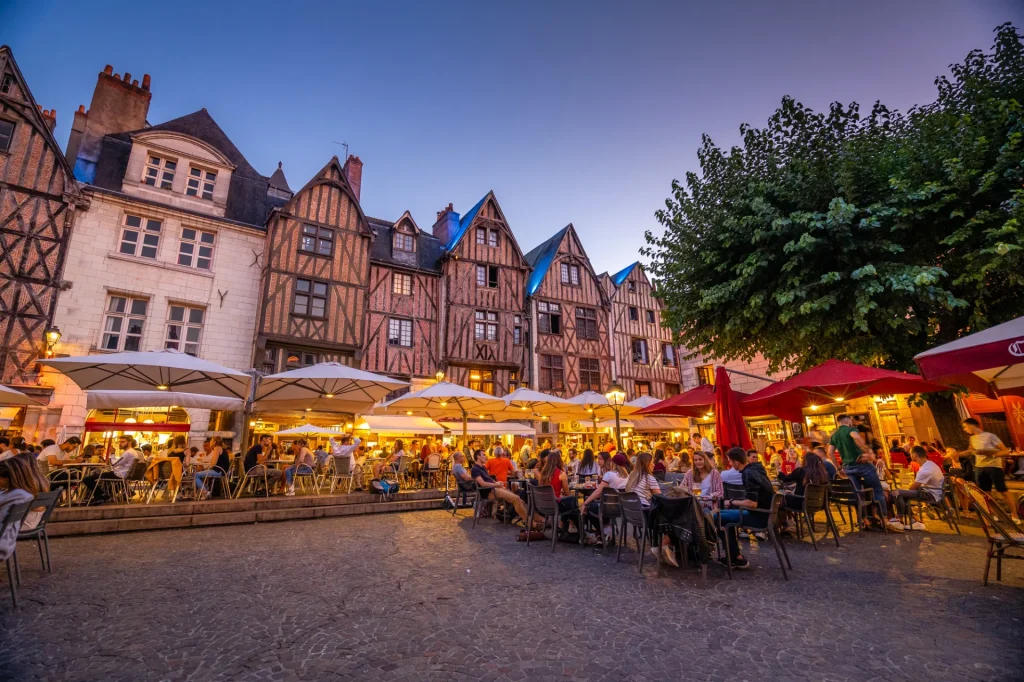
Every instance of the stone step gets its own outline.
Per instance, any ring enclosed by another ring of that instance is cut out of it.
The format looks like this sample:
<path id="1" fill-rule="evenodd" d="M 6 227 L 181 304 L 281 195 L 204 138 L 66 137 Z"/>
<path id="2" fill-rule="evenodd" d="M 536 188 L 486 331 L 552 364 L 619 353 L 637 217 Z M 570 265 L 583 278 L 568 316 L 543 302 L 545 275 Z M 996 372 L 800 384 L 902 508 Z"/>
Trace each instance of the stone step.
<path id="1" fill-rule="evenodd" d="M 56 510 L 48 525 L 48 534 L 52 537 L 105 533 L 267 522 L 367 514 L 436 509 L 441 508 L 444 497 L 443 491 L 424 490 L 399 493 L 392 502 L 378 502 L 376 496 L 358 493 L 348 495 L 251 498 L 170 504 L 155 504 L 105 505 L 93 507 L 63 508 Z"/>

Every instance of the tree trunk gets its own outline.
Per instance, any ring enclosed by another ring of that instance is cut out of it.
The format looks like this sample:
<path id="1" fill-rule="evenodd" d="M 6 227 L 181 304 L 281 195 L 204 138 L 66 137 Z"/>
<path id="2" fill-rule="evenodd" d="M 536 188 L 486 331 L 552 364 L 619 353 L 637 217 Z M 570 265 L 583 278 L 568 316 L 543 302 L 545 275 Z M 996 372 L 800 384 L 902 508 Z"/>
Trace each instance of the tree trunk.
<path id="1" fill-rule="evenodd" d="M 968 438 L 960 426 L 961 418 L 956 408 L 953 396 L 949 394 L 932 394 L 928 395 L 925 399 L 927 404 L 931 411 L 944 445 L 962 450 L 968 448 Z"/>

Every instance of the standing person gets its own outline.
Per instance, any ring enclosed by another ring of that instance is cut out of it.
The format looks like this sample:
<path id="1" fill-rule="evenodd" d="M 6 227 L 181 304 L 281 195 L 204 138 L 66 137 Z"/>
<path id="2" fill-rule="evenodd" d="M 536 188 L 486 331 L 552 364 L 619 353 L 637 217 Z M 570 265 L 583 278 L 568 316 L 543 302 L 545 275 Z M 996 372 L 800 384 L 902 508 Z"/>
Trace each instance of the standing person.
<path id="1" fill-rule="evenodd" d="M 974 471 L 978 487 L 988 494 L 993 488 L 1003 496 L 1010 510 L 1014 522 L 1019 524 L 1021 520 L 1018 515 L 1017 506 L 1005 483 L 1004 458 L 1013 457 L 1005 445 L 995 434 L 983 431 L 977 419 L 967 418 L 961 422 L 963 430 L 970 436 L 969 449 L 962 454 L 974 454 Z"/>
<path id="2" fill-rule="evenodd" d="M 121 450 L 121 455 L 113 460 L 107 459 L 112 470 L 94 473 L 87 476 L 82 480 L 82 484 L 89 490 L 93 502 L 102 503 L 110 500 L 109 494 L 106 489 L 102 489 L 97 493 L 93 492 L 100 480 L 108 480 L 112 481 L 123 480 L 131 471 L 132 467 L 139 456 L 135 449 L 136 445 L 135 439 L 123 435 L 118 438 L 118 446 Z"/>
<path id="3" fill-rule="evenodd" d="M 942 500 L 943 492 L 944 476 L 939 466 L 928 459 L 928 452 L 923 446 L 914 446 L 911 450 L 911 455 L 920 465 L 914 481 L 907 490 L 899 489 L 893 491 L 895 506 L 898 511 L 900 518 L 895 517 L 889 522 L 904 527 L 900 519 L 907 516 L 908 500 L 917 499 L 929 499 L 935 502 Z M 912 530 L 919 531 L 925 530 L 925 525 L 920 521 L 916 521 L 911 525 Z"/>
<path id="4" fill-rule="evenodd" d="M 76 461 L 77 459 L 73 453 L 81 443 L 81 439 L 76 436 L 72 436 L 65 440 L 63 444 L 58 445 L 50 441 L 50 445 L 45 447 L 38 457 L 40 461 L 46 461 L 52 467 L 56 467 L 63 466 L 64 462 Z"/>
<path id="5" fill-rule="evenodd" d="M 533 448 L 533 440 L 529 438 L 525 440 L 524 444 L 520 450 L 518 463 L 521 468 L 524 468 L 532 456 Z"/>
<path id="6" fill-rule="evenodd" d="M 860 431 L 852 427 L 852 417 L 848 414 L 844 413 L 837 416 L 839 426 L 830 439 L 827 454 L 830 458 L 838 452 L 842 462 L 844 472 L 858 490 L 869 487 L 873 492 L 873 499 L 878 502 L 883 521 L 892 532 L 902 532 L 902 525 L 894 524 L 889 520 L 884 490 L 874 465 L 870 463 L 868 456 L 871 452 Z"/>
<path id="7" fill-rule="evenodd" d="M 701 436 L 699 432 L 696 431 L 691 434 L 691 446 L 696 450 L 707 452 L 713 452 L 715 448 L 712 442 L 708 438 Z"/>

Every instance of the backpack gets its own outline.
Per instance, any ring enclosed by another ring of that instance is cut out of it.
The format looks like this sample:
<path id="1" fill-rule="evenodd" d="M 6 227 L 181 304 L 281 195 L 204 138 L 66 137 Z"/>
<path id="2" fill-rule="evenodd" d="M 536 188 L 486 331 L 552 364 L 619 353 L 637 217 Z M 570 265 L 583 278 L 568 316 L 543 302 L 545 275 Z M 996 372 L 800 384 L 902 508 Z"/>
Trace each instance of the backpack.
<path id="1" fill-rule="evenodd" d="M 399 491 L 400 486 L 398 482 L 379 479 L 372 479 L 370 482 L 369 493 L 380 496 L 385 499 L 389 498 Z"/>

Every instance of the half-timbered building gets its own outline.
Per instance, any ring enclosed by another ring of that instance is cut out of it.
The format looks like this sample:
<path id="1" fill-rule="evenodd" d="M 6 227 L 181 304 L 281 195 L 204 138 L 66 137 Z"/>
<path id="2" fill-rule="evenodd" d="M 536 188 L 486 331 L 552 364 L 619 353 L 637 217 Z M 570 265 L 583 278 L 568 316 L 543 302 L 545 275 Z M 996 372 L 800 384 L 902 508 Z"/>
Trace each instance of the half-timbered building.
<path id="1" fill-rule="evenodd" d="M 615 377 L 625 390 L 629 399 L 645 396 L 651 396 L 662 399 L 678 394 L 681 390 L 681 377 L 676 348 L 671 330 L 661 325 L 661 318 L 663 303 L 653 295 L 653 287 L 640 263 L 636 262 L 612 275 L 602 274 L 601 281 L 611 301 L 612 347 Z"/>
<path id="2" fill-rule="evenodd" d="M 570 397 L 584 391 L 604 392 L 611 379 L 611 352 L 609 332 L 610 301 L 593 268 L 574 227 L 570 224 L 525 255 L 532 269 L 526 287 L 527 304 L 535 333 L 532 360 L 536 387 L 540 390 L 564 397 Z"/>
<path id="3" fill-rule="evenodd" d="M 367 297 L 370 279 L 370 250 L 373 234 L 359 203 L 358 195 L 362 165 L 358 157 L 349 157 L 344 167 L 334 156 L 307 184 L 279 208 L 274 209 L 268 221 L 261 301 L 257 325 L 255 367 L 268 374 L 327 361 L 359 366 L 363 347 Z"/>
<path id="4" fill-rule="evenodd" d="M 71 169 L 53 136 L 57 112 L 38 107 L 9 47 L 0 48 L 0 383 L 34 387 L 39 385 L 38 359 L 47 349 L 45 331 L 52 326 L 63 278 L 75 206 L 81 201 Z M 49 391 L 29 389 L 42 399 Z"/>
<path id="5" fill-rule="evenodd" d="M 432 232 L 445 246 L 443 261 L 444 280 L 442 345 L 447 380 L 498 396 L 504 395 L 530 379 L 528 375 L 529 323 L 524 304 L 524 293 L 529 267 L 492 190 L 462 217 L 450 205 L 439 213 Z"/>
<path id="6" fill-rule="evenodd" d="M 442 244 L 435 236 L 420 229 L 407 210 L 396 222 L 370 218 L 369 223 L 374 235 L 370 255 L 370 281 L 367 302 L 367 320 L 362 365 L 363 369 L 385 374 L 410 381 L 415 391 L 433 381 L 441 363 L 438 345 L 442 265 L 441 260 Z"/>
<path id="7" fill-rule="evenodd" d="M 257 311 L 265 220 L 271 207 L 284 202 L 267 178 L 255 170 L 205 109 L 153 125 L 146 122 L 151 95 L 148 75 L 140 83 L 107 67 L 99 75 L 89 109 L 78 108 L 68 145 L 68 155 L 76 154 L 74 167 L 87 203 L 77 214 L 65 272 L 66 288 L 59 301 L 55 321 L 64 333 L 56 349 L 63 356 L 123 351 L 173 349 L 244 371 L 251 367 L 254 319 Z M 60 374 L 47 371 L 46 380 L 54 386 L 56 411 L 51 409 L 45 417 L 53 420 L 32 437 L 52 436 L 58 422 L 71 433 L 85 433 L 88 440 L 126 427 L 111 424 L 130 419 L 140 440 L 157 443 L 171 432 L 188 431 L 194 444 L 213 433 L 229 437 L 239 429 L 232 411 L 214 414 L 208 409 L 164 409 L 143 415 L 127 406 L 114 410 L 90 409 L 85 394 Z"/>

